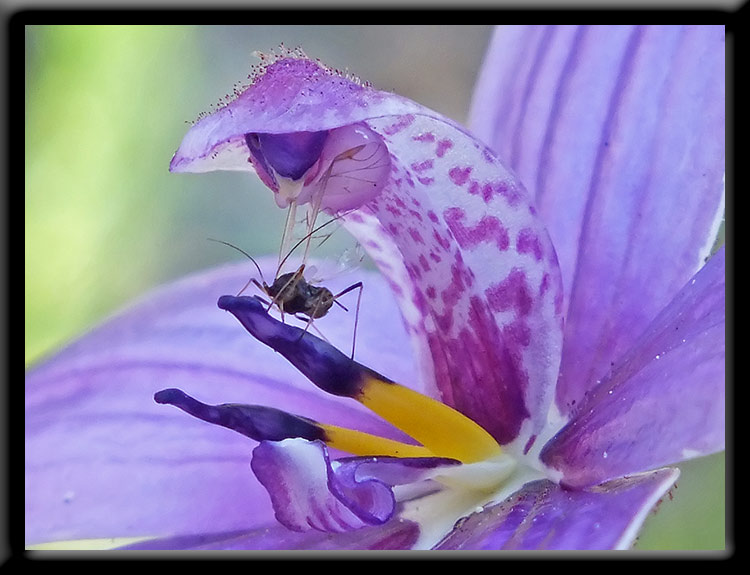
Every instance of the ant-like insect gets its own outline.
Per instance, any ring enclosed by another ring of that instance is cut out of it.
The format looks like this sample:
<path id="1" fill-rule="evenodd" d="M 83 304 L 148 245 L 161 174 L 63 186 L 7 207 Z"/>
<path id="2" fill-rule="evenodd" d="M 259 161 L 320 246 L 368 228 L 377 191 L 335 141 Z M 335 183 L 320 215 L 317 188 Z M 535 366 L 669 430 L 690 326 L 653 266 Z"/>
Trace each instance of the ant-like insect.
<path id="1" fill-rule="evenodd" d="M 354 354 L 359 310 L 363 285 L 361 281 L 353 284 L 336 294 L 324 286 L 316 286 L 306 280 L 304 274 L 306 264 L 302 263 L 296 271 L 278 275 L 283 265 L 295 249 L 310 237 L 324 227 L 342 216 L 338 216 L 317 227 L 296 243 L 278 265 L 275 278 L 272 284 L 268 285 L 256 260 L 246 252 L 230 243 L 209 238 L 209 240 L 224 244 L 240 252 L 252 261 L 259 273 L 261 281 L 251 278 L 239 292 L 238 297 L 252 283 L 271 298 L 271 302 L 265 302 L 268 306 L 268 310 L 275 305 L 281 313 L 282 322 L 285 312 L 306 323 L 303 333 L 311 326 L 314 320 L 325 316 L 334 304 L 347 311 L 346 307 L 336 300 L 340 297 L 356 289 L 360 290 L 358 296 L 355 317 L 351 356 L 353 360 Z"/>

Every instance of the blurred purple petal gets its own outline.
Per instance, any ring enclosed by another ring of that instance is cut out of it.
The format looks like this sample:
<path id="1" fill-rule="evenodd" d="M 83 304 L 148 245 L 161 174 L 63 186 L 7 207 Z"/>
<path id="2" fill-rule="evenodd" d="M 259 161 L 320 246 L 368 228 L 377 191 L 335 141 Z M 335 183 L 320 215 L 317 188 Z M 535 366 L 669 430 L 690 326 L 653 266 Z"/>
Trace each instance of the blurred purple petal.
<path id="1" fill-rule="evenodd" d="M 201 534 L 150 540 L 120 548 L 130 550 L 390 550 L 411 549 L 419 537 L 419 528 L 415 523 L 399 519 L 394 519 L 381 526 L 364 527 L 355 531 L 340 533 L 330 533 L 312 530 L 304 532 L 292 531 L 277 523 L 249 531 Z"/>
<path id="2" fill-rule="evenodd" d="M 230 401 L 254 403 L 290 410 L 333 424 L 403 440 L 404 436 L 351 400 L 332 397 L 320 391 L 273 351 L 258 345 L 237 324 L 235 318 L 215 307 L 218 296 L 241 289 L 253 268 L 245 263 L 199 274 L 161 288 L 49 359 L 30 369 L 26 378 L 26 539 L 29 544 L 57 540 L 151 535 L 156 536 L 247 529 L 274 521 L 268 496 L 249 470 L 254 441 L 199 421 L 154 403 L 152 394 L 166 386 L 179 387 L 215 404 Z M 414 371 L 408 343 L 389 290 L 378 276 L 360 271 L 358 278 L 365 281 L 358 336 L 358 355 L 383 365 L 388 375 L 406 382 Z M 317 323 L 332 343 L 349 348 L 353 317 L 339 309 L 337 314 Z M 330 285 L 346 285 L 347 277 L 339 277 Z M 275 269 L 275 264 L 268 260 L 265 269 Z"/>
<path id="3" fill-rule="evenodd" d="M 596 381 L 607 374 L 610 358 L 625 352 L 676 291 L 700 268 L 714 241 L 724 208 L 725 128 L 724 28 L 715 26 L 534 26 L 501 28 L 495 33 L 474 97 L 471 126 L 513 168 L 534 196 L 559 256 L 566 296 L 566 334 L 557 403 L 564 412 Z"/>
<path id="4" fill-rule="evenodd" d="M 725 405 L 725 281 L 724 248 L 721 248 L 651 324 L 629 353 L 611 367 L 611 374 L 590 392 L 571 420 L 545 447 L 541 455 L 542 461 L 563 473 L 562 482 L 578 487 L 711 453 L 724 449 Z"/>
<path id="5" fill-rule="evenodd" d="M 436 548 L 442 550 L 499 550 L 503 549 L 590 550 L 625 549 L 630 547 L 649 511 L 675 482 L 680 473 L 677 469 L 662 469 L 640 475 L 622 478 L 584 490 L 567 490 L 545 479 L 529 483 L 507 500 L 469 516 L 458 524 L 454 529 Z"/>

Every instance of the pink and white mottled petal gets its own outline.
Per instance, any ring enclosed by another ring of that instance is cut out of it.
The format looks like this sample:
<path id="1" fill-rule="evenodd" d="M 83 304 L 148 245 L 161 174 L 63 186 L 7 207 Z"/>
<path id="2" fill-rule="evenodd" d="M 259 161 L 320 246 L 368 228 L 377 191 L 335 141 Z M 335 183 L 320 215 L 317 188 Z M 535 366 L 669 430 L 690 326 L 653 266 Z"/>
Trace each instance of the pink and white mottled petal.
<path id="1" fill-rule="evenodd" d="M 409 332 L 417 339 L 426 374 L 434 379 L 440 397 L 487 429 L 503 445 L 517 440 L 520 449 L 529 447 L 528 441 L 544 426 L 556 378 L 562 337 L 561 290 L 554 250 L 520 183 L 482 145 L 453 122 L 415 115 L 370 119 L 367 125 L 382 136 L 392 154 L 392 179 L 381 195 L 361 210 L 377 219 L 377 224 L 367 233 L 372 217 L 363 217 L 348 229 L 371 251 L 376 262 L 387 260 L 381 271 L 396 284 Z"/>
<path id="2" fill-rule="evenodd" d="M 562 474 L 561 480 L 566 484 L 579 487 L 722 450 L 725 444 L 725 279 L 724 252 L 723 247 L 684 288 L 652 323 L 630 351 L 611 367 L 611 374 L 589 393 L 570 421 L 542 450 L 541 460 Z"/>
<path id="3" fill-rule="evenodd" d="M 158 290 L 27 372 L 25 393 L 26 485 L 26 540 L 28 544 L 84 538 L 152 536 L 243 530 L 273 522 L 273 512 L 264 488 L 254 479 L 249 464 L 254 441 L 224 429 L 206 424 L 154 402 L 153 394 L 166 386 L 179 387 L 210 403 L 257 403 L 291 411 L 330 423 L 402 440 L 406 437 L 353 401 L 324 394 L 275 352 L 254 342 L 231 315 L 216 308 L 217 297 L 240 290 L 254 269 L 249 263 L 244 263 L 197 274 Z M 403 381 L 414 369 L 396 305 L 380 275 L 360 271 L 358 278 L 365 282 L 358 336 L 358 357 L 373 364 L 386 362 L 388 375 Z M 342 349 L 351 345 L 353 316 L 338 309 L 339 315 L 320 322 L 320 329 Z M 260 260 L 265 272 L 274 273 L 276 258 Z M 343 276 L 330 282 L 342 290 L 350 280 Z M 117 513 L 102 513 L 102 509 L 117 509 Z"/>
<path id="4" fill-rule="evenodd" d="M 475 93 L 470 125 L 515 171 L 532 194 L 557 250 L 565 288 L 566 333 L 557 403 L 563 411 L 608 371 L 610 358 L 624 352 L 679 288 L 698 270 L 713 244 L 724 210 L 725 130 L 724 27 L 715 26 L 534 26 L 501 28 L 495 33 Z"/>
<path id="5" fill-rule="evenodd" d="M 411 347 L 418 367 L 409 379 L 397 380 L 422 393 L 437 395 L 433 365 L 433 360 L 428 342 L 423 336 L 422 311 L 415 301 L 409 288 L 412 281 L 404 264 L 404 260 L 398 245 L 385 230 L 381 223 L 367 206 L 343 217 L 344 225 L 351 234 L 356 237 L 380 271 L 391 290 L 400 310 L 406 331 L 410 334 Z M 442 395 L 443 399 L 449 402 L 449 397 Z"/>
<path id="6" fill-rule="evenodd" d="M 680 474 L 678 469 L 662 469 L 647 473 L 622 478 L 583 490 L 566 490 L 548 480 L 540 480 L 529 483 L 504 502 L 491 506 L 462 520 L 436 548 L 442 550 L 595 550 L 626 549 L 631 546 L 648 513 L 674 484 Z"/>

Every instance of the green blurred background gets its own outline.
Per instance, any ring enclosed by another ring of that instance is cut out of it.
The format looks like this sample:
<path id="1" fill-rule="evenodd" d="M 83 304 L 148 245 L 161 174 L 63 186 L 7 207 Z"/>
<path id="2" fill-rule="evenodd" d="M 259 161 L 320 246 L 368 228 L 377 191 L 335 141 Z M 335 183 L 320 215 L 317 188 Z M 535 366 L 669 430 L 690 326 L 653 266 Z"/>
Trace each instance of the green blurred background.
<path id="1" fill-rule="evenodd" d="M 461 122 L 465 121 L 473 86 L 492 28 L 483 26 L 27 26 L 25 36 L 26 59 L 25 154 L 25 358 L 27 365 L 59 348 L 147 290 L 182 275 L 241 257 L 229 249 L 206 240 L 209 236 L 229 241 L 254 254 L 275 253 L 284 213 L 275 208 L 271 195 L 253 176 L 237 173 L 169 174 L 167 164 L 192 120 L 208 111 L 238 83 L 246 83 L 255 50 L 270 51 L 282 43 L 291 48 L 300 45 L 309 54 L 336 68 L 349 70 L 378 88 L 400 93 Z M 640 549 L 725 549 L 724 454 L 685 463 L 677 490 L 649 518 L 635 548 Z M 336 242 L 327 242 L 330 253 L 342 249 Z"/>

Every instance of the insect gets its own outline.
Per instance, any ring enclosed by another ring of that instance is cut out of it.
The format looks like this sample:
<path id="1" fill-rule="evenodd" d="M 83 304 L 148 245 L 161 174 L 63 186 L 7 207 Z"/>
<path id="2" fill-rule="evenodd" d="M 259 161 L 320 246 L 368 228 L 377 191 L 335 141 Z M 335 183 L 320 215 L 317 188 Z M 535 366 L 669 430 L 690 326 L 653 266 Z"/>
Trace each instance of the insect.
<path id="1" fill-rule="evenodd" d="M 338 298 L 352 291 L 359 289 L 355 315 L 351 355 L 353 360 L 355 348 L 357 325 L 363 285 L 361 281 L 353 284 L 335 294 L 328 288 L 308 282 L 304 276 L 306 264 L 302 263 L 295 271 L 279 275 L 282 266 L 296 249 L 321 229 L 342 216 L 337 216 L 314 229 L 294 245 L 278 265 L 274 281 L 269 285 L 265 280 L 260 267 L 254 258 L 240 248 L 222 240 L 208 239 L 228 246 L 240 252 L 252 261 L 258 271 L 261 280 L 252 277 L 236 295 L 240 295 L 252 283 L 270 298 L 270 302 L 264 301 L 270 310 L 274 305 L 280 310 L 282 322 L 286 313 L 306 323 L 303 333 L 312 326 L 325 339 L 322 333 L 313 326 L 313 321 L 326 316 L 334 303 L 346 311 L 349 309 L 339 302 Z"/>

